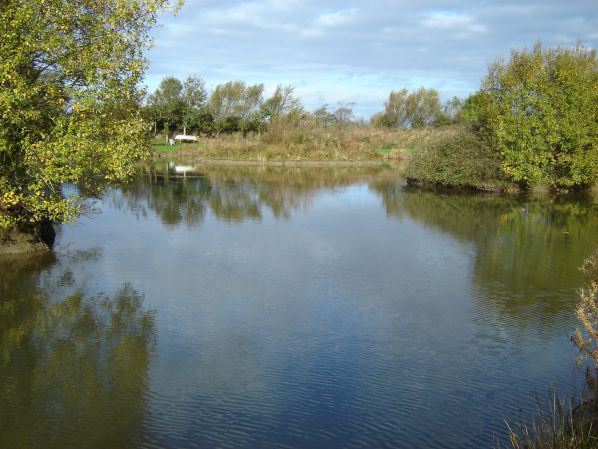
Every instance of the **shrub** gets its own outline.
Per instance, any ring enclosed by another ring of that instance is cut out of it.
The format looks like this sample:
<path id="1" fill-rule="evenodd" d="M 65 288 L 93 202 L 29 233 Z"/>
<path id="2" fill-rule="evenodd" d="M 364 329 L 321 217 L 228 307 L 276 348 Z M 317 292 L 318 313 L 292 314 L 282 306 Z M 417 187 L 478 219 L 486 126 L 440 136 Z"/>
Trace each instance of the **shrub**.
<path id="1" fill-rule="evenodd" d="M 512 180 L 525 186 L 536 184 L 547 184 L 559 188 L 577 188 L 592 185 L 598 178 L 598 67 L 595 51 L 590 51 L 581 44 L 572 49 L 560 47 L 544 49 L 539 42 L 532 50 L 513 51 L 508 62 L 499 60 L 491 64 L 481 89 L 466 106 L 466 113 L 475 128 L 500 157 L 503 170 Z"/>
<path id="2" fill-rule="evenodd" d="M 485 145 L 476 135 L 465 129 L 461 129 L 459 132 L 438 138 L 414 153 L 405 171 L 405 177 L 416 180 L 454 186 L 478 186 L 488 184 L 493 184 L 500 181 L 500 169 L 499 164 Z"/>

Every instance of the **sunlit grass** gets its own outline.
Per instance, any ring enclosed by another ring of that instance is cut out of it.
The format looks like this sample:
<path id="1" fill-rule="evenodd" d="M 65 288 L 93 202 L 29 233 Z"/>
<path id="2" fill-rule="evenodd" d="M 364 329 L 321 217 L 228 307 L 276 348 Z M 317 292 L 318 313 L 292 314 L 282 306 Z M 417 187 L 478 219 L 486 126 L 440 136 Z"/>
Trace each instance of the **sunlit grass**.
<path id="1" fill-rule="evenodd" d="M 341 128 L 277 124 L 261 134 L 224 134 L 213 137 L 201 137 L 198 144 L 177 144 L 173 146 L 164 144 L 162 140 L 154 142 L 153 150 L 158 154 L 177 154 L 193 157 L 214 160 L 272 161 L 370 161 L 390 159 L 395 160 L 403 160 L 410 154 L 438 139 L 446 138 L 456 132 L 451 127 L 422 129 L 379 129 L 365 126 Z"/>

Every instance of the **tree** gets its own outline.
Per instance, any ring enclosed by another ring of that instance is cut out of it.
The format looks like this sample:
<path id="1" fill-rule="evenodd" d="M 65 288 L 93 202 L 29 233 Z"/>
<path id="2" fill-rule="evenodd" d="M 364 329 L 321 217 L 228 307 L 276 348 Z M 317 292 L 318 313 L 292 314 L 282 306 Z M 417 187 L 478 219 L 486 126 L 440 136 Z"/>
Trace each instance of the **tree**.
<path id="1" fill-rule="evenodd" d="M 181 97 L 183 106 L 182 115 L 183 134 L 187 134 L 187 128 L 193 125 L 197 125 L 200 120 L 200 116 L 203 112 L 203 108 L 206 103 L 207 96 L 208 96 L 204 81 L 200 77 L 194 76 L 189 76 L 184 82 L 182 88 Z"/>
<path id="2" fill-rule="evenodd" d="M 463 110 L 464 102 L 456 96 L 451 99 L 446 101 L 442 106 L 434 122 L 434 126 L 444 126 L 452 124 L 462 123 L 464 119 L 463 118 Z"/>
<path id="3" fill-rule="evenodd" d="M 545 49 L 539 42 L 531 49 L 513 51 L 508 62 L 499 59 L 491 65 L 480 90 L 466 106 L 465 111 L 474 126 L 493 148 L 502 161 L 502 168 L 512 180 L 524 186 L 535 184 L 548 184 L 558 188 L 576 188 L 591 185 L 598 179 L 598 68 L 595 52 L 580 44 L 573 48 L 558 47 Z"/>
<path id="4" fill-rule="evenodd" d="M 149 101 L 149 107 L 155 111 L 158 120 L 163 124 L 163 128 L 166 135 L 166 139 L 168 140 L 171 125 L 177 125 L 182 122 L 185 112 L 185 103 L 182 98 L 183 84 L 177 78 L 169 76 L 163 79 L 155 93 L 150 96 Z"/>
<path id="5" fill-rule="evenodd" d="M 248 86 L 243 81 L 232 81 L 215 87 L 210 98 L 209 105 L 214 118 L 216 129 L 220 132 L 227 132 L 242 131 L 246 133 L 250 131 L 257 131 L 262 123 L 263 118 L 261 114 L 262 96 L 264 87 L 263 84 Z"/>
<path id="6" fill-rule="evenodd" d="M 332 125 L 336 123 L 336 118 L 334 114 L 328 110 L 328 106 L 329 105 L 325 104 L 315 110 L 312 114 L 314 118 L 317 125 L 326 127 Z"/>
<path id="7" fill-rule="evenodd" d="M 407 116 L 409 123 L 412 128 L 420 128 L 434 125 L 440 113 L 440 102 L 438 92 L 434 89 L 428 89 L 421 87 L 407 97 L 407 105 L 406 103 Z"/>
<path id="8" fill-rule="evenodd" d="M 356 103 L 352 102 L 346 103 L 344 102 L 339 102 L 337 105 L 337 109 L 333 112 L 335 120 L 336 125 L 340 127 L 345 127 L 353 121 L 354 117 L 353 109 Z"/>
<path id="9" fill-rule="evenodd" d="M 402 89 L 399 91 L 391 91 L 389 98 L 385 105 L 384 117 L 380 116 L 376 116 L 374 122 L 377 126 L 408 128 L 418 128 L 436 125 L 441 115 L 441 107 L 438 92 L 434 89 L 427 89 L 423 87 L 411 93 L 406 89 Z"/>
<path id="10" fill-rule="evenodd" d="M 386 119 L 382 123 L 389 127 L 407 127 L 409 123 L 407 112 L 407 99 L 409 94 L 407 89 L 402 89 L 398 92 L 392 91 L 390 92 L 388 101 L 385 104 L 385 113 Z"/>
<path id="11" fill-rule="evenodd" d="M 264 102 L 263 107 L 265 116 L 270 120 L 278 118 L 282 116 L 291 114 L 298 115 L 304 112 L 304 111 L 299 99 L 293 97 L 294 90 L 294 86 L 283 86 L 279 85 L 272 96 Z"/>
<path id="12" fill-rule="evenodd" d="M 80 203 L 75 197 L 64 198 L 60 187 L 66 183 L 78 184 L 82 194 L 95 194 L 107 182 L 117 182 L 128 178 L 134 171 L 133 164 L 145 154 L 147 128 L 139 112 L 140 90 L 137 86 L 147 65 L 142 53 L 151 42 L 148 33 L 161 11 L 171 6 L 167 0 L 141 0 L 126 2 L 116 0 L 78 1 L 52 0 L 5 0 L 0 3 L 0 23 L 5 24 L 0 31 L 0 160 L 0 229 L 30 231 L 41 223 L 49 221 L 65 222 L 75 220 L 80 210 Z"/>

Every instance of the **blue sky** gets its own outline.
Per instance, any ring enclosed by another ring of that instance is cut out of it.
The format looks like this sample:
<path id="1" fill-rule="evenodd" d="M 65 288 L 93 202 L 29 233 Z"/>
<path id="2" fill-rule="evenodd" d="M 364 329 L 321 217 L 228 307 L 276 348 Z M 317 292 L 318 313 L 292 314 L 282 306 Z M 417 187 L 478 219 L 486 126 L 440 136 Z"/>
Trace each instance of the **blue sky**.
<path id="1" fill-rule="evenodd" d="M 395 0 L 381 1 L 263 0 L 247 1 L 187 0 L 176 18 L 165 13 L 153 33 L 156 46 L 147 54 L 150 63 L 146 79 L 148 90 L 153 91 L 163 77 L 171 75 L 182 79 L 191 74 L 201 76 L 209 87 L 232 80 L 243 80 L 250 84 L 264 83 L 267 95 L 279 84 L 291 84 L 306 107 L 311 110 L 324 104 L 335 106 L 338 102 L 354 102 L 356 115 L 366 118 L 381 109 L 390 91 L 404 88 L 432 87 L 439 90 L 444 100 L 453 96 L 465 97 L 478 88 L 490 62 L 500 56 L 508 56 L 510 50 L 532 45 L 540 38 L 545 45 L 574 45 L 579 40 L 592 49 L 598 47 L 598 4 L 597 0 L 555 1 L 448 1 L 434 0 L 412 1 Z"/>

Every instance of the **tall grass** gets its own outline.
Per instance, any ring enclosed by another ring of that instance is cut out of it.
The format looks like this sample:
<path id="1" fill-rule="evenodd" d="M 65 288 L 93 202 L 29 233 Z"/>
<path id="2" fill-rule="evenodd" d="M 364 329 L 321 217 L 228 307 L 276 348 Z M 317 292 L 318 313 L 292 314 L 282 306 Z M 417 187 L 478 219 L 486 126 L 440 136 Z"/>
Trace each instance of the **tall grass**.
<path id="1" fill-rule="evenodd" d="M 596 449 L 598 445 L 598 439 L 595 401 L 573 400 L 565 401 L 558 399 L 555 394 L 552 399 L 550 409 L 546 410 L 538 405 L 536 415 L 530 424 L 521 424 L 513 428 L 507 424 L 510 442 L 513 449 Z"/>
<path id="2" fill-rule="evenodd" d="M 420 129 L 379 129 L 367 126 L 324 127 L 310 121 L 277 120 L 270 124 L 263 134 L 222 134 L 215 137 L 202 137 L 197 145 L 176 145 L 173 153 L 209 159 L 267 161 L 363 161 L 393 159 L 391 160 L 403 160 L 433 141 L 448 138 L 456 132 L 452 127 Z M 173 152 L 172 147 L 155 146 L 157 153 Z"/>

